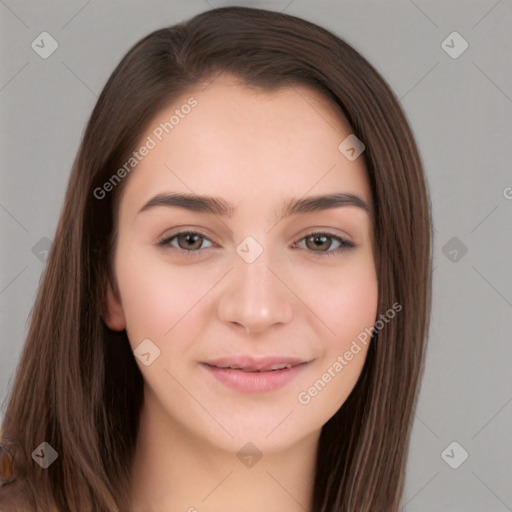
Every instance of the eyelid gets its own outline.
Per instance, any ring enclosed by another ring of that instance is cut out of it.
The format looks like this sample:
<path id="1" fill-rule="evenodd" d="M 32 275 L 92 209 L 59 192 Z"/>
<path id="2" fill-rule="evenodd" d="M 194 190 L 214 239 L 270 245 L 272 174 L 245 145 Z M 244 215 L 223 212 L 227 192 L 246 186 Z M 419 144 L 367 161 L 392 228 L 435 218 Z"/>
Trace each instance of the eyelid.
<path id="1" fill-rule="evenodd" d="M 303 235 L 292 245 L 294 246 L 311 236 L 318 235 L 316 236 L 325 235 L 338 241 L 340 245 L 337 249 L 324 251 L 316 251 L 305 249 L 308 252 L 314 255 L 323 256 L 331 255 L 335 256 L 348 250 L 357 247 L 357 244 L 345 237 L 334 233 L 328 228 L 324 229 L 318 228 L 314 228 Z M 189 250 L 177 248 L 170 245 L 170 241 L 181 235 L 191 234 L 194 235 L 199 235 L 203 238 L 209 241 L 214 245 L 218 245 L 211 238 L 211 237 L 199 229 L 195 228 L 191 229 L 184 228 L 180 230 L 169 234 L 160 239 L 157 245 L 166 248 L 179 252 L 187 256 L 194 256 L 199 255 L 205 250 L 199 249 Z"/>
<path id="2" fill-rule="evenodd" d="M 208 240 L 214 244 L 217 245 L 212 239 L 210 235 L 200 229 L 196 228 L 191 229 L 187 228 L 177 228 L 178 230 L 174 232 L 172 230 L 170 234 L 167 234 L 159 239 L 158 245 L 162 245 L 164 246 L 169 245 L 169 241 L 174 238 L 180 235 L 189 234 L 194 234 L 201 235 L 203 238 Z M 198 250 L 188 251 L 191 252 L 198 252 Z M 188 252 L 185 250 L 180 250 L 183 252 Z"/>
<path id="3" fill-rule="evenodd" d="M 321 251 L 316 251 L 304 249 L 309 253 L 315 256 L 321 257 L 332 256 L 338 256 L 343 254 L 344 252 L 354 248 L 358 245 L 343 236 L 336 234 L 332 232 L 328 229 L 323 230 L 321 229 L 313 229 L 301 237 L 298 241 L 293 244 L 294 246 L 312 236 L 316 235 L 318 236 L 323 235 L 327 235 L 328 237 L 338 241 L 340 245 L 339 247 L 333 250 Z"/>

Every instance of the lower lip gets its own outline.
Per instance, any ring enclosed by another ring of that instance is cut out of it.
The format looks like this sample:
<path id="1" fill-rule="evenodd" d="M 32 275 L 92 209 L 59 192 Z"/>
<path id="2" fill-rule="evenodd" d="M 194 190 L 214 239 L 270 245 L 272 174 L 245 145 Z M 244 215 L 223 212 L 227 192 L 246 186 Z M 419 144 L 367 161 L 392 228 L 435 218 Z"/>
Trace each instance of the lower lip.
<path id="1" fill-rule="evenodd" d="M 310 364 L 304 363 L 288 368 L 280 370 L 261 372 L 243 372 L 245 371 L 226 368 L 220 368 L 203 363 L 202 366 L 220 382 L 229 387 L 243 393 L 262 393 L 274 391 L 283 387 L 292 380 Z"/>

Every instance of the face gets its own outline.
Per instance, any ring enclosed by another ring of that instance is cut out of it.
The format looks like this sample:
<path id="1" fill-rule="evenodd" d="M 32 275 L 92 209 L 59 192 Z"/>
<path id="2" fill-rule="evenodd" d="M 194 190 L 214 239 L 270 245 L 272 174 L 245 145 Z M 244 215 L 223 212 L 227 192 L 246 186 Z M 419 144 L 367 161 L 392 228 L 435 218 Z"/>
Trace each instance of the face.
<path id="1" fill-rule="evenodd" d="M 227 450 L 237 451 L 249 440 L 265 453 L 286 449 L 307 436 L 316 435 L 349 396 L 363 368 L 370 337 L 360 335 L 376 321 L 378 290 L 373 251 L 371 214 L 355 202 L 326 201 L 314 203 L 306 199 L 335 194 L 350 194 L 371 207 L 371 197 L 363 159 L 348 160 L 337 147 L 352 132 L 335 106 L 316 92 L 303 87 L 286 87 L 274 92 L 261 92 L 240 84 L 235 78 L 218 77 L 208 87 L 195 89 L 158 114 L 139 142 L 150 148 L 128 175 L 119 208 L 114 270 L 119 294 L 109 289 L 106 322 L 113 330 L 125 329 L 144 379 L 145 408 L 173 431 Z M 186 194 L 217 199 L 210 211 L 200 200 L 176 200 L 176 195 Z M 303 205 L 290 208 L 298 200 Z M 232 365 L 240 369 L 221 369 Z"/>

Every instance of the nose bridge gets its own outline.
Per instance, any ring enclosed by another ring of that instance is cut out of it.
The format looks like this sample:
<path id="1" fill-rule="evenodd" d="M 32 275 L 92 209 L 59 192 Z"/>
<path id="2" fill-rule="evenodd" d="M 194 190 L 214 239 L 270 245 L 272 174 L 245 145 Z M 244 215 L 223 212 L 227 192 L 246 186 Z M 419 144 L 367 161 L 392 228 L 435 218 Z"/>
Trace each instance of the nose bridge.
<path id="1" fill-rule="evenodd" d="M 219 318 L 223 321 L 243 325 L 248 332 L 259 332 L 275 324 L 290 322 L 292 317 L 292 295 L 278 276 L 280 267 L 276 251 L 266 247 L 253 237 L 247 237 L 237 246 L 233 262 L 234 268 L 229 274 L 229 282 L 223 290 L 219 303 Z"/>

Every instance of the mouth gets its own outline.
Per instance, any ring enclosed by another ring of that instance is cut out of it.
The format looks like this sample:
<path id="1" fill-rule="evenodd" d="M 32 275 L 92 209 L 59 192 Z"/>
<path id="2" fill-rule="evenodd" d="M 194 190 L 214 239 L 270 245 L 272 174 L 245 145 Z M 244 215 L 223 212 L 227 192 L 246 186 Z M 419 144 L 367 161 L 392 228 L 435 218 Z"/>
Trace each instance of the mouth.
<path id="1" fill-rule="evenodd" d="M 212 376 L 223 385 L 242 393 L 263 393 L 275 391 L 285 386 L 303 371 L 313 361 L 307 361 L 296 358 L 285 358 L 281 357 L 260 359 L 250 358 L 243 356 L 237 358 L 225 358 L 200 364 Z"/>
<path id="2" fill-rule="evenodd" d="M 233 366 L 220 366 L 212 365 L 205 363 L 208 367 L 209 366 L 222 369 L 228 369 L 241 371 L 249 373 L 261 373 L 272 372 L 290 368 L 293 366 L 289 364 L 278 364 L 274 365 L 270 368 L 259 369 L 257 370 L 244 368 Z M 300 364 L 305 364 L 304 362 Z M 295 366 L 297 365 L 292 365 Z"/>
<path id="3" fill-rule="evenodd" d="M 256 358 L 251 356 L 241 355 L 221 358 L 205 362 L 206 365 L 222 369 L 229 369 L 252 373 L 257 373 L 278 371 L 288 369 L 310 361 L 288 356 L 273 356 Z"/>

